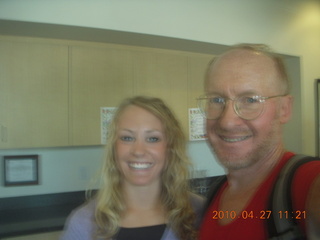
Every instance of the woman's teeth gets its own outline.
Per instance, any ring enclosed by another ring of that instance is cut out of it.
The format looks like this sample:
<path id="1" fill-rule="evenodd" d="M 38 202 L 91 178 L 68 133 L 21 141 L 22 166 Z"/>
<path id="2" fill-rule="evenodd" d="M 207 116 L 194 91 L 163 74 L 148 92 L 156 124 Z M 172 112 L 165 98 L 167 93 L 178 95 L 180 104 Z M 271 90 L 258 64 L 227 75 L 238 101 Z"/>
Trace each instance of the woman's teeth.
<path id="1" fill-rule="evenodd" d="M 138 162 L 132 163 L 133 162 L 129 163 L 129 167 L 135 169 L 147 169 L 151 167 L 152 165 L 153 167 L 153 163 L 136 163 Z"/>

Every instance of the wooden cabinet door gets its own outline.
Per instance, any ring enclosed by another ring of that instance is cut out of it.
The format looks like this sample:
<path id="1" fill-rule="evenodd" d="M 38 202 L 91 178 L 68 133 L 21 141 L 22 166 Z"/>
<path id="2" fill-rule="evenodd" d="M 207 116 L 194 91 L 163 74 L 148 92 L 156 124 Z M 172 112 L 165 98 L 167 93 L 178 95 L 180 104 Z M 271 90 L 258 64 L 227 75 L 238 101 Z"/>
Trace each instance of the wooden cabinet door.
<path id="1" fill-rule="evenodd" d="M 142 52 L 136 52 L 134 64 L 134 84 L 135 82 L 134 91 L 135 95 L 144 95 L 158 97 L 164 100 L 170 107 L 178 118 L 186 133 L 188 132 L 188 128 L 187 124 L 188 114 L 187 109 L 188 95 L 187 91 L 188 87 L 187 64 L 187 56 L 180 54 L 154 51 L 146 52 L 140 51 Z"/>
<path id="2" fill-rule="evenodd" d="M 71 86 L 71 116 L 70 133 L 72 145 L 101 145 L 101 134 L 100 107 L 117 107 L 122 100 L 127 97 L 132 96 L 133 92 L 133 82 L 132 53 L 129 51 L 115 48 L 99 47 L 74 46 L 71 50 Z"/>
<path id="3" fill-rule="evenodd" d="M 188 74 L 189 80 L 188 85 L 188 107 L 191 108 L 197 108 L 197 98 L 202 95 L 204 94 L 204 81 L 207 68 L 208 64 L 212 60 L 213 56 L 214 55 L 193 54 L 195 55 L 190 55 L 188 58 Z"/>
<path id="4" fill-rule="evenodd" d="M 4 51 L 4 46 L 0 40 L 0 149 L 5 147 L 6 145 L 7 147 L 7 116 L 6 112 L 7 102 L 7 86 L 4 76 L 3 78 L 3 74 L 5 71 L 5 65 L 1 62 L 3 62 L 1 56 Z"/>
<path id="5" fill-rule="evenodd" d="M 0 74 L 1 90 L 0 88 L 1 100 L 4 99 L 4 104 L 1 104 L 1 114 L 5 119 L 1 128 L 4 135 L 0 148 L 18 148 L 64 146 L 68 145 L 68 48 L 64 46 L 49 44 L 0 40 L 0 63 L 1 69 Z"/>

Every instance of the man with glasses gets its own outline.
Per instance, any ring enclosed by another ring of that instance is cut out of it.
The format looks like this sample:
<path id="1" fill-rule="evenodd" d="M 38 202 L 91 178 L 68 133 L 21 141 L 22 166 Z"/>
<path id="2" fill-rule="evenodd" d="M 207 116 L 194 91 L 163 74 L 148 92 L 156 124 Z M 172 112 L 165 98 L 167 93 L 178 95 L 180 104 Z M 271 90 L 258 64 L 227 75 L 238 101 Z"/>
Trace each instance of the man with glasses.
<path id="1" fill-rule="evenodd" d="M 212 61 L 208 68 L 205 81 L 205 95 L 198 98 L 199 107 L 206 118 L 206 127 L 208 140 L 220 164 L 224 166 L 227 172 L 227 181 L 222 184 L 209 204 L 203 220 L 199 235 L 199 240 L 220 239 L 218 240 L 250 239 L 259 240 L 271 237 L 267 229 L 266 219 L 270 218 L 271 211 L 268 205 L 274 185 L 281 170 L 285 165 L 295 154 L 287 151 L 284 147 L 282 139 L 282 126 L 290 120 L 293 99 L 289 92 L 289 86 L 287 74 L 281 58 L 264 45 L 257 45 L 243 44 L 235 46 Z M 292 182 L 292 195 L 293 217 L 300 227 L 304 235 L 312 239 L 310 233 L 317 239 L 320 239 L 319 231 L 320 227 L 320 161 L 311 161 L 298 168 Z M 288 213 L 279 211 L 279 218 L 291 217 Z"/>

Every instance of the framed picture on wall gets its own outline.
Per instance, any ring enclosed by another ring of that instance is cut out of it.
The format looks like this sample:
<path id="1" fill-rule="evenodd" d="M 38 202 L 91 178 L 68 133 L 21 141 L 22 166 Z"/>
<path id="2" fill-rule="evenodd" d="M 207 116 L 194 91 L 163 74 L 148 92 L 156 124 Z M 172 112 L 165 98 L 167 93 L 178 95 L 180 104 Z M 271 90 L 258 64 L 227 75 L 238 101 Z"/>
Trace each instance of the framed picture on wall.
<path id="1" fill-rule="evenodd" d="M 35 185 L 39 184 L 39 155 L 19 155 L 15 156 L 4 156 L 4 186 L 16 186 L 31 185 Z"/>

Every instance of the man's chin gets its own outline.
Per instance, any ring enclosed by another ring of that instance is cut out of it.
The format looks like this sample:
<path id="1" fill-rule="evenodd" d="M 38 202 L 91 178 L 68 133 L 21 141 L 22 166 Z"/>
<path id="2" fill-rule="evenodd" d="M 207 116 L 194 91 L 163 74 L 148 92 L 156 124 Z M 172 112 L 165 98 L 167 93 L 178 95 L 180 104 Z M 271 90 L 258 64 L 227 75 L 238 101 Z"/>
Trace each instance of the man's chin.
<path id="1" fill-rule="evenodd" d="M 220 161 L 220 164 L 225 168 L 229 170 L 238 170 L 243 169 L 248 167 L 253 164 L 252 163 L 245 161 L 236 161 L 236 162 L 228 160 L 223 160 L 225 161 Z"/>
<path id="2" fill-rule="evenodd" d="M 251 158 L 247 156 L 243 157 L 242 157 L 238 154 L 224 153 L 214 151 L 215 154 L 219 163 L 225 168 L 229 169 L 230 170 L 237 170 L 251 166 L 251 165 L 255 163 L 249 159 Z"/>

